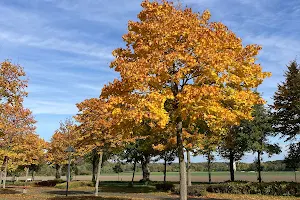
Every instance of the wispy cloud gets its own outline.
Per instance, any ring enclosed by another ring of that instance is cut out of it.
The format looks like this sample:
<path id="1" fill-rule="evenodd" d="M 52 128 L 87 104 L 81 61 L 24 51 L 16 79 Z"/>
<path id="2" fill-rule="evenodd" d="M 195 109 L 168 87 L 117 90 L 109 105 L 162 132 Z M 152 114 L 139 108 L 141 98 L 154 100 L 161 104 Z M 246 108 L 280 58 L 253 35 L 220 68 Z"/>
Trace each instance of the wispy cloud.
<path id="1" fill-rule="evenodd" d="M 75 104 L 73 103 L 68 103 L 62 102 L 64 103 L 52 101 L 36 101 L 30 102 L 32 101 L 26 101 L 25 103 L 26 106 L 30 107 L 33 112 L 34 115 L 45 114 L 67 115 L 71 115 L 72 116 L 76 114 L 78 110 L 77 109 Z"/>
<path id="2" fill-rule="evenodd" d="M 64 117 L 76 114 L 77 110 L 75 104 L 87 98 L 99 96 L 102 86 L 119 75 L 108 67 L 113 58 L 111 53 L 113 49 L 124 46 L 121 36 L 127 31 L 128 20 L 136 20 L 140 7 L 141 0 L 126 1 L 122 0 L 54 0 L 32 1 L 13 0 L 0 2 L 0 12 L 2 16 L 0 20 L 1 31 L 0 36 L 0 59 L 9 58 L 25 67 L 30 80 L 28 89 L 30 93 L 25 103 L 34 113 L 39 120 L 37 132 L 49 138 L 55 127 L 54 123 Z M 251 0 L 205 0 L 182 0 L 182 5 L 190 7 L 195 11 L 201 12 L 207 8 L 212 12 L 212 21 L 220 21 L 224 23 L 242 39 L 244 44 L 259 44 L 263 46 L 258 61 L 263 67 L 265 71 L 270 71 L 274 74 L 258 88 L 268 102 L 272 102 L 271 98 L 275 91 L 277 83 L 283 80 L 283 73 L 289 61 L 300 56 L 299 44 L 300 26 L 300 5 L 299 0 L 291 0 L 287 1 L 275 0 L 270 4 L 270 0 L 255 1 Z M 51 118 L 51 126 L 49 126 L 47 118 Z"/>
<path id="3" fill-rule="evenodd" d="M 104 47 L 100 48 L 99 44 L 90 44 L 82 42 L 76 41 L 72 41 L 64 40 L 56 38 L 41 38 L 35 37 L 31 35 L 21 35 L 11 32 L 6 32 L 4 31 L 0 33 L 0 40 L 3 40 L 14 43 L 36 47 L 43 49 L 50 49 L 55 50 L 72 53 L 85 55 L 102 58 L 105 59 L 112 59 L 111 51 L 113 51 L 111 49 Z"/>

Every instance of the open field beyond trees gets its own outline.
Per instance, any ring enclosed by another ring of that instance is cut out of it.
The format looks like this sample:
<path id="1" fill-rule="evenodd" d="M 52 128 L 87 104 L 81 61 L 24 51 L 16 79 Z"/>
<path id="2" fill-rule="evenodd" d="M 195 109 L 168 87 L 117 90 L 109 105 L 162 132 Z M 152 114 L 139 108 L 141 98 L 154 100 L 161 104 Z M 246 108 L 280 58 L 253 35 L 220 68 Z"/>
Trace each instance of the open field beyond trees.
<path id="1" fill-rule="evenodd" d="M 295 181 L 295 172 L 290 172 L 275 171 L 271 172 L 262 172 L 262 177 L 264 182 L 285 181 Z M 119 175 L 116 173 L 102 174 L 99 179 L 102 181 L 131 181 L 132 177 L 132 173 L 128 172 L 124 173 L 120 173 Z M 256 182 L 257 180 L 257 172 L 235 172 L 236 180 Z M 230 180 L 230 172 L 212 172 L 212 182 L 222 182 Z M 208 172 L 192 172 L 192 182 L 208 182 Z M 167 172 L 167 181 L 172 182 L 179 182 L 179 172 Z M 150 180 L 155 181 L 163 181 L 163 172 L 151 172 Z M 91 175 L 81 175 L 77 176 L 73 176 L 73 180 L 89 181 L 93 179 Z M 35 176 L 35 180 L 39 181 L 46 180 L 52 180 L 56 178 L 53 176 Z M 143 177 L 141 172 L 136 172 L 135 179 L 133 180 L 137 181 L 141 180 Z M 27 177 L 19 177 L 18 180 L 25 180 Z M 299 177 L 299 183 L 300 181 L 300 172 L 297 172 L 297 176 Z M 65 176 L 60 177 L 65 181 Z M 8 177 L 8 181 L 12 179 L 12 177 Z"/>

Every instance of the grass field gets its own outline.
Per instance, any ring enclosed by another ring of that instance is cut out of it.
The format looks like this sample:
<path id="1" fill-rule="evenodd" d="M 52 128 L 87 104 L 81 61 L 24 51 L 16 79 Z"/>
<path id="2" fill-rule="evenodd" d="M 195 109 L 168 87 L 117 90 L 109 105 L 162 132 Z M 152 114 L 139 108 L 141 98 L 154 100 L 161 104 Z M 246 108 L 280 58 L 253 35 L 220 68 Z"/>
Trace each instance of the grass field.
<path id="1" fill-rule="evenodd" d="M 294 176 L 294 172 L 262 172 L 262 177 L 264 182 L 277 181 L 293 181 L 295 180 Z M 102 174 L 100 180 L 103 181 L 131 181 L 132 173 L 121 173 L 119 175 L 115 173 L 113 174 Z M 236 180 L 257 181 L 257 172 L 236 172 L 235 176 Z M 212 172 L 212 182 L 221 182 L 229 180 L 230 176 L 229 172 Z M 192 182 L 208 182 L 208 172 L 192 172 Z M 179 181 L 179 172 L 167 172 L 167 181 L 174 182 Z M 150 179 L 153 181 L 163 181 L 163 172 L 151 172 Z M 74 180 L 91 180 L 91 176 L 73 176 Z M 38 176 L 34 179 L 39 180 L 49 180 L 54 179 L 54 177 L 46 176 Z M 135 181 L 139 181 L 142 177 L 141 172 L 137 172 L 135 177 Z M 298 171 L 297 175 L 300 182 L 300 174 Z M 26 177 L 20 177 L 19 180 L 24 180 Z M 11 177 L 8 177 L 8 180 L 11 180 Z M 62 177 L 63 179 L 66 177 Z"/>
<path id="2" fill-rule="evenodd" d="M 146 186 L 137 184 L 133 187 L 128 187 L 128 183 L 119 183 L 113 182 L 100 184 L 100 190 L 99 197 L 93 197 L 94 187 L 83 187 L 73 188 L 72 185 L 75 182 L 71 182 L 70 192 L 68 198 L 64 197 L 65 195 L 65 190 L 60 188 L 52 187 L 27 187 L 27 194 L 22 194 L 23 187 L 10 187 L 6 190 L 0 189 L 0 200 L 47 200 L 62 200 L 60 199 L 69 200 L 144 200 L 148 200 L 152 199 L 157 200 L 175 200 L 179 199 L 177 195 L 172 195 L 171 193 L 163 192 L 157 192 L 154 186 Z M 295 200 L 300 199 L 295 197 L 282 197 L 274 196 L 252 195 L 245 195 L 223 194 L 215 194 L 209 193 L 204 197 L 189 197 L 188 200 Z"/>

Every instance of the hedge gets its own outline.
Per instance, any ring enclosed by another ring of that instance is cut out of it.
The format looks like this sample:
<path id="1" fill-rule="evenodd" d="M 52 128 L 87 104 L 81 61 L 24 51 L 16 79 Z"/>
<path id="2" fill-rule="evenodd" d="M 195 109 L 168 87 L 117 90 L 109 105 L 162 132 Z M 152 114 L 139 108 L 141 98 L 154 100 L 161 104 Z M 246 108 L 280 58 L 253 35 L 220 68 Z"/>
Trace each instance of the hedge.
<path id="1" fill-rule="evenodd" d="M 192 185 L 187 187 L 187 191 L 188 195 L 193 196 L 206 196 L 207 192 L 206 190 L 206 186 L 204 185 Z M 173 193 L 178 194 L 180 193 L 180 186 L 178 185 L 176 185 L 172 191 Z"/>
<path id="2" fill-rule="evenodd" d="M 241 194 L 259 194 L 263 195 L 282 196 L 300 196 L 300 184 L 292 182 L 272 182 L 264 183 L 242 182 L 224 182 L 226 183 L 206 184 L 188 186 L 188 195 L 195 196 L 203 196 L 207 193 L 205 192 L 216 193 Z M 179 195 L 179 185 L 176 185 L 172 191 L 172 192 Z"/>
<path id="3" fill-rule="evenodd" d="M 66 181 L 64 181 L 60 179 L 56 179 L 52 180 L 42 181 L 35 183 L 37 186 L 49 187 L 53 187 L 57 185 L 56 184 L 64 183 Z"/>

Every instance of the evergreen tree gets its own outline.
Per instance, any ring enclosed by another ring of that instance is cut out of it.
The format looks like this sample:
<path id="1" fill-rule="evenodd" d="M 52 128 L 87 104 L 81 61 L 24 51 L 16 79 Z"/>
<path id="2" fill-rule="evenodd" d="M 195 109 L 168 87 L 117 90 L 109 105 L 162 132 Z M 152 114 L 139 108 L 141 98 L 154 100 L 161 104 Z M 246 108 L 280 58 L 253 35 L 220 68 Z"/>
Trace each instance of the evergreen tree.
<path id="1" fill-rule="evenodd" d="M 258 181 L 261 182 L 262 180 L 261 176 L 262 166 L 261 164 L 262 158 L 261 156 L 265 153 L 266 153 L 270 156 L 274 154 L 279 154 L 281 151 L 279 145 L 270 143 L 269 138 L 270 137 L 275 136 L 274 131 L 272 124 L 272 118 L 269 110 L 268 110 L 261 104 L 254 106 L 253 112 L 252 117 L 253 115 L 253 120 L 242 123 L 242 129 L 245 134 L 249 134 L 250 138 L 249 142 L 251 143 L 250 149 L 255 153 L 257 153 L 257 160 L 256 160 L 258 175 Z"/>
<path id="2" fill-rule="evenodd" d="M 297 170 L 300 166 L 300 143 L 295 143 L 297 144 L 292 144 L 290 145 L 288 154 L 284 161 L 286 165 L 286 167 L 294 170 L 295 174 L 295 182 L 297 182 L 296 172 Z"/>
<path id="3" fill-rule="evenodd" d="M 278 89 L 274 96 L 274 102 L 273 109 L 275 110 L 274 115 L 274 119 L 276 132 L 282 133 L 284 135 L 288 136 L 288 140 L 295 138 L 296 135 L 300 134 L 300 67 L 296 61 L 292 61 L 289 65 L 287 70 L 284 76 L 286 80 L 282 83 L 278 85 Z"/>

